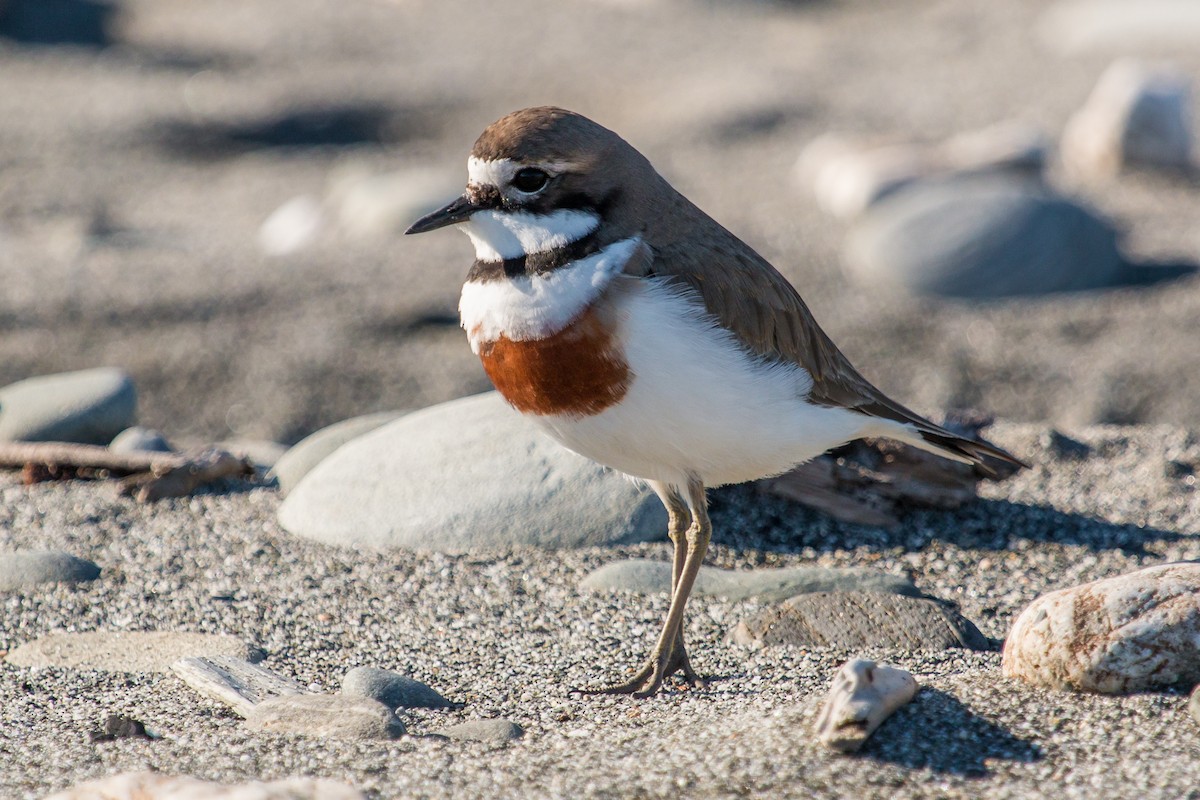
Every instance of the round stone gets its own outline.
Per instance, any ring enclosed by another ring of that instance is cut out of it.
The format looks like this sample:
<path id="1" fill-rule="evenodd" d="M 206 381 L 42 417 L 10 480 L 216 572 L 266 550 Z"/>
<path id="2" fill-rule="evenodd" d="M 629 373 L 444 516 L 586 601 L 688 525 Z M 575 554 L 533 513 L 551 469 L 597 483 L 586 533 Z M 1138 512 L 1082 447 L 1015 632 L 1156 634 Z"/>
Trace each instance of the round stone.
<path id="1" fill-rule="evenodd" d="M 89 444 L 106 445 L 119 433 L 134 424 L 136 418 L 137 396 L 133 381 L 123 371 L 113 368 L 97 368 L 87 370 L 29 378 L 0 389 L 0 440 L 15 441 L 59 441 Z"/>
<path id="2" fill-rule="evenodd" d="M 1126 281 L 1130 272 L 1118 249 L 1116 229 L 1090 211 L 1035 182 L 992 176 L 921 182 L 898 191 L 868 209 L 848 235 L 844 263 L 851 276 L 860 283 L 881 290 L 898 290 L 913 294 L 975 299 L 1027 296 L 1114 286 Z"/>
<path id="3" fill-rule="evenodd" d="M 343 679 L 341 693 L 347 696 L 364 697 L 376 700 L 391 708 L 450 708 L 453 704 L 433 689 L 419 681 L 389 670 L 365 666 L 351 669 Z"/>
<path id="4" fill-rule="evenodd" d="M 100 567 L 90 561 L 82 559 L 61 551 L 26 551 L 20 552 L 0 553 L 0 591 L 14 591 L 46 583 L 63 582 L 67 583 L 88 582 L 97 579 L 101 573 Z"/>
<path id="5" fill-rule="evenodd" d="M 508 406 L 497 393 L 485 393 L 414 412 L 343 445 L 309 472 L 285 499 L 278 512 L 281 524 L 292 533 L 332 544 L 458 552 L 480 548 L 505 549 L 521 545 L 561 548 L 641 541 L 664 536 L 667 516 L 657 496 L 620 475 L 561 447 Z"/>

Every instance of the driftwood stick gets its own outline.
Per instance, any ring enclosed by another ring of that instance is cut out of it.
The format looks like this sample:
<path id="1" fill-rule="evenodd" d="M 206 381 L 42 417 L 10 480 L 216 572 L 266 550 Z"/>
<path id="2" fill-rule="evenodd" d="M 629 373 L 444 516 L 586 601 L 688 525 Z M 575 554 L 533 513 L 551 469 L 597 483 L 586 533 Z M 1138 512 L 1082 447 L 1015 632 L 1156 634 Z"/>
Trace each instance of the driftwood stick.
<path id="1" fill-rule="evenodd" d="M 124 474 L 165 471 L 186 463 L 186 456 L 173 453 L 132 452 L 128 453 L 114 452 L 103 446 L 89 445 L 61 442 L 0 442 L 0 468 L 21 469 L 30 464 L 68 468 L 83 468 Z"/>

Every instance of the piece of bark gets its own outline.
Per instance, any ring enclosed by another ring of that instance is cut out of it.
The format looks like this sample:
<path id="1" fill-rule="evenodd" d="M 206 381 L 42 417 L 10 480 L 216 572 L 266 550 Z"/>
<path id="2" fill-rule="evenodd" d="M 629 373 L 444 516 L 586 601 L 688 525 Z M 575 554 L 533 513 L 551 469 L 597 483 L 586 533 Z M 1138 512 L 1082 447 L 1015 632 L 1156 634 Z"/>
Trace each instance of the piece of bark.
<path id="1" fill-rule="evenodd" d="M 255 705 L 269 698 L 288 695 L 307 694 L 307 690 L 294 680 L 279 675 L 264 667 L 237 658 L 225 656 L 208 657 L 186 657 L 172 664 L 171 669 L 189 686 L 202 695 L 227 705 L 239 716 L 246 718 Z"/>
<path id="2" fill-rule="evenodd" d="M 854 752 L 861 748 L 871 734 L 894 712 L 912 700 L 918 688 L 915 678 L 905 670 L 881 665 L 867 659 L 853 659 L 841 667 L 834 679 L 816 724 L 817 738 L 827 746 L 841 752 Z"/>
<path id="3" fill-rule="evenodd" d="M 209 448 L 191 456 L 183 463 L 171 467 L 162 472 L 152 472 L 132 475 L 121 482 L 121 494 L 134 496 L 139 502 L 149 502 L 169 497 L 186 496 L 199 487 L 227 477 L 247 477 L 254 474 L 254 468 L 248 461 L 216 448 Z"/>
<path id="4" fill-rule="evenodd" d="M 892 529 L 897 526 L 901 509 L 908 506 L 953 509 L 975 499 L 978 481 L 985 475 L 971 466 L 946 459 L 917 448 L 889 440 L 874 439 L 853 442 L 812 460 L 780 476 L 756 482 L 760 491 L 802 503 L 843 521 Z M 992 420 L 979 416 L 960 416 L 947 419 L 945 427 L 964 437 L 973 438 Z M 992 460 L 987 463 L 999 480 L 1012 474 L 1016 467 Z"/>

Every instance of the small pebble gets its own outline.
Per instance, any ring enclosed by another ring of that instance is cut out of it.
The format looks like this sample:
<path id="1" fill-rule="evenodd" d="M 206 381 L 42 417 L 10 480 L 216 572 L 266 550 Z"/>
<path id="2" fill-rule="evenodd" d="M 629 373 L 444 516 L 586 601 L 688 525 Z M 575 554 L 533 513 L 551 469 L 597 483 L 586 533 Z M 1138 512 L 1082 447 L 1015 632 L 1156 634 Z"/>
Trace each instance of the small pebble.
<path id="1" fill-rule="evenodd" d="M 496 743 L 503 743 L 515 740 L 521 737 L 524 732 L 520 726 L 506 719 L 490 719 L 469 721 L 438 731 L 436 735 L 444 736 L 451 739 L 465 741 L 474 741 Z"/>
<path id="2" fill-rule="evenodd" d="M 373 740 L 398 738 L 406 732 L 403 724 L 387 706 L 369 698 L 316 694 L 298 694 L 269 698 L 254 706 L 246 718 L 246 726 L 253 731 L 342 739 Z"/>
<path id="3" fill-rule="evenodd" d="M 419 681 L 389 670 L 364 666 L 351 669 L 343 679 L 341 694 L 346 696 L 371 698 L 391 708 L 450 708 L 453 704 L 433 689 Z"/>
<path id="4" fill-rule="evenodd" d="M 19 551 L 0 554 L 0 591 L 14 591 L 42 584 L 55 582 L 72 583 L 90 582 L 98 578 L 102 571 L 96 564 L 61 551 Z"/>

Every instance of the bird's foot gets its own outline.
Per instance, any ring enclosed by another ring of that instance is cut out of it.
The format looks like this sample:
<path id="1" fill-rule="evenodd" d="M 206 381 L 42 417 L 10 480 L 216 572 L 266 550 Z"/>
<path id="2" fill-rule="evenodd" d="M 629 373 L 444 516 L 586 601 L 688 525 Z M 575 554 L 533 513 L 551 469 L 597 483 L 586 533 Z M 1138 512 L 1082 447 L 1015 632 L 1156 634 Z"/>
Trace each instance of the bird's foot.
<path id="1" fill-rule="evenodd" d="M 666 679 L 677 673 L 682 673 L 683 681 L 692 688 L 704 689 L 706 684 L 693 669 L 682 641 L 677 641 L 669 652 L 655 652 L 636 674 L 625 682 L 593 689 L 581 690 L 586 694 L 628 694 L 639 699 L 651 697 L 658 692 Z"/>

